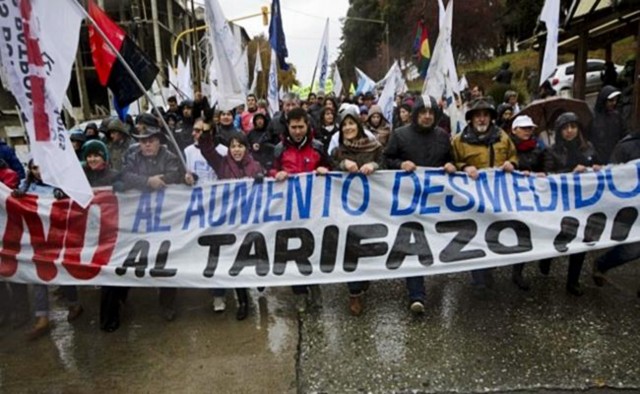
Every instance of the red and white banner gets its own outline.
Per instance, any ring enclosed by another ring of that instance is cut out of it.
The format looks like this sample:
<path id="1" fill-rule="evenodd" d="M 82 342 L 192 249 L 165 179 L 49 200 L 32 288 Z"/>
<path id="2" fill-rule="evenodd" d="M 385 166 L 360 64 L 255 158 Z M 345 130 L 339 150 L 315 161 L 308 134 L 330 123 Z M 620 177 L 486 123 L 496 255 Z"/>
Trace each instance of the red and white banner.
<path id="1" fill-rule="evenodd" d="M 2 240 L 0 252 L 0 277 L 12 281 L 57 284 L 200 287 L 253 287 L 371 280 L 457 272 L 531 261 L 640 241 L 638 210 L 640 206 L 640 161 L 595 172 L 555 175 L 542 178 L 492 171 L 482 172 L 478 180 L 471 180 L 464 174 L 446 175 L 441 170 L 420 168 L 416 172 L 380 171 L 368 177 L 361 174 L 331 173 L 323 177 L 305 173 L 280 183 L 270 179 L 254 184 L 253 179 L 212 183 L 193 188 L 177 185 L 154 193 L 97 191 L 88 210 L 66 200 L 55 200 L 49 196 L 10 197 L 10 191 L 0 186 L 0 225 Z"/>
<path id="2" fill-rule="evenodd" d="M 69 82 L 77 48 L 82 17 L 73 1 L 27 0 L 0 0 L 0 26 L 3 42 L 0 46 L 1 69 L 6 87 L 14 96 L 19 104 L 34 160 L 39 165 L 44 182 L 60 188 L 82 206 L 87 206 L 93 197 L 91 189 L 76 156 L 61 118 L 61 109 Z"/>

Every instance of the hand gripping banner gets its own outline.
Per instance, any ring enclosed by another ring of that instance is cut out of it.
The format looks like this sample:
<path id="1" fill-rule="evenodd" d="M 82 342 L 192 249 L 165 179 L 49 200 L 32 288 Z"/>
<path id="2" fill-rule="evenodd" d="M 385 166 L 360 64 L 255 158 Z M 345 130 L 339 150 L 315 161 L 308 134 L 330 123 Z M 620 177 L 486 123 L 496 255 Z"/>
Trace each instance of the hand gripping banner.
<path id="1" fill-rule="evenodd" d="M 251 179 L 208 184 L 200 187 L 173 186 L 158 192 L 143 193 L 135 191 L 118 194 L 99 189 L 87 210 L 70 201 L 31 195 L 16 199 L 7 188 L 0 188 L 0 225 L 3 230 L 0 254 L 0 278 L 11 281 L 56 284 L 201 287 L 246 287 L 341 282 L 439 274 L 500 266 L 604 248 L 623 243 L 640 241 L 640 228 L 637 224 L 640 204 L 640 160 L 624 165 L 607 167 L 598 172 L 532 177 L 487 170 L 475 182 L 462 173 L 447 176 L 439 169 L 420 168 L 415 172 L 381 171 L 367 177 L 361 174 L 331 173 L 326 176 L 303 174 L 279 183 L 269 179 L 257 184 Z"/>

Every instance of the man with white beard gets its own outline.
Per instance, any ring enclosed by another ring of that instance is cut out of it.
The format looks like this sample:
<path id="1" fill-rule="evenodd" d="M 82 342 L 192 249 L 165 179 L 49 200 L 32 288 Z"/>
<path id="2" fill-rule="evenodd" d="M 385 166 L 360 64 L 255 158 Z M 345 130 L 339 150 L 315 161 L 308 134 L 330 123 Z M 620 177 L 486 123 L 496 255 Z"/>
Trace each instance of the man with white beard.
<path id="1" fill-rule="evenodd" d="M 490 168 L 500 169 L 506 172 L 510 172 L 517 168 L 517 150 L 511 138 L 494 123 L 497 117 L 497 112 L 491 102 L 486 98 L 481 97 L 473 101 L 465 115 L 466 120 L 468 123 L 464 130 L 452 139 L 452 151 L 457 169 L 463 171 L 471 178 L 475 180 L 479 178 L 479 170 Z M 483 289 L 492 285 L 492 277 L 489 269 L 471 271 L 474 285 L 478 288 Z"/>

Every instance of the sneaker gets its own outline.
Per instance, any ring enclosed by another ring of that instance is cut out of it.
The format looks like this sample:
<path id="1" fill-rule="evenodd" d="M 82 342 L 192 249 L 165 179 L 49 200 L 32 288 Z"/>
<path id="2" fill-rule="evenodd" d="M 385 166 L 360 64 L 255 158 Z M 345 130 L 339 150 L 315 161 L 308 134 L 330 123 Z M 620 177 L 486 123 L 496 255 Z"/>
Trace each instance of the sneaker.
<path id="1" fill-rule="evenodd" d="M 68 322 L 72 322 L 79 318 L 82 315 L 83 311 L 83 307 L 80 305 L 71 305 L 73 306 L 69 306 L 68 310 L 67 319 Z"/>
<path id="2" fill-rule="evenodd" d="M 300 294 L 296 296 L 296 310 L 301 314 L 306 312 L 307 308 L 308 299 L 307 294 Z"/>
<path id="3" fill-rule="evenodd" d="M 411 302 L 410 307 L 410 311 L 415 315 L 420 315 L 424 313 L 425 311 L 425 307 L 423 302 L 419 300 L 416 300 Z"/>
<path id="4" fill-rule="evenodd" d="M 359 295 L 350 295 L 349 302 L 349 308 L 351 315 L 355 316 L 359 316 L 361 315 L 363 311 L 363 306 L 362 297 L 359 293 Z"/>
<path id="5" fill-rule="evenodd" d="M 213 305 L 214 312 L 219 313 L 220 313 L 224 312 L 226 308 L 226 304 L 225 299 L 224 297 L 214 297 L 212 307 Z"/>

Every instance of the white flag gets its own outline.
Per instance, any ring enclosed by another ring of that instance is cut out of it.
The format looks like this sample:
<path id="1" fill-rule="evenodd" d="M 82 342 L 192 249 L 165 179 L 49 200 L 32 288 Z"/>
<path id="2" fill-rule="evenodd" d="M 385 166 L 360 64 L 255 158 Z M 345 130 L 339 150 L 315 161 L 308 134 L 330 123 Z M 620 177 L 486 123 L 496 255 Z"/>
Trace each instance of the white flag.
<path id="1" fill-rule="evenodd" d="M 454 93 L 459 93 L 457 76 L 451 43 L 453 8 L 453 0 L 450 0 L 445 13 L 444 23 L 438 36 L 430 62 L 423 88 L 422 96 L 430 96 L 439 99 L 447 94 L 447 85 L 448 83 Z"/>
<path id="2" fill-rule="evenodd" d="M 178 85 L 178 76 L 177 69 L 172 66 L 170 62 L 167 62 L 168 78 L 168 88 L 167 88 L 171 96 L 172 95 L 177 95 L 179 98 L 178 91 L 177 93 L 176 88 Z"/>
<path id="3" fill-rule="evenodd" d="M 194 96 L 192 85 L 191 70 L 190 60 L 188 57 L 185 62 L 178 58 L 177 79 L 177 87 L 179 95 L 184 99 L 192 99 Z"/>
<path id="4" fill-rule="evenodd" d="M 446 19 L 445 14 L 446 16 L 446 9 L 444 5 L 443 0 L 438 0 L 438 4 L 439 12 L 438 14 L 439 18 L 439 29 L 442 33 L 442 29 L 446 22 L 445 19 Z"/>
<path id="5" fill-rule="evenodd" d="M 388 122 L 393 118 L 394 100 L 396 92 L 402 88 L 404 81 L 398 62 L 395 61 L 387 74 L 383 90 L 378 100 L 378 105 L 381 107 L 383 115 Z"/>
<path id="6" fill-rule="evenodd" d="M 257 46 L 256 53 L 254 69 L 253 76 L 253 80 L 251 86 L 249 90 L 250 92 L 255 94 L 256 92 L 257 85 L 258 79 L 258 74 L 263 71 L 262 69 L 262 65 L 260 53 L 260 49 L 259 44 Z"/>
<path id="7" fill-rule="evenodd" d="M 234 61 L 241 58 L 241 54 L 235 40 L 229 25 L 217 0 L 207 0 L 205 3 L 207 24 L 209 25 L 210 40 L 213 50 L 213 59 L 212 63 L 218 77 L 217 84 L 217 88 L 219 96 L 218 103 L 219 110 L 230 110 L 245 102 L 245 91 L 246 87 L 238 76 L 234 67 Z"/>
<path id="8" fill-rule="evenodd" d="M 236 59 L 233 59 L 233 63 L 236 74 L 244 90 L 245 88 L 244 95 L 246 96 L 247 91 L 245 90 L 249 88 L 249 65 L 247 51 L 247 47 L 243 48 L 242 35 L 242 31 L 240 25 L 231 25 L 233 34 L 237 47 L 237 52 L 240 56 Z"/>
<path id="9" fill-rule="evenodd" d="M 22 0 L 3 3 L 3 10 L 0 14 L 0 26 L 4 41 L 0 48 L 2 71 L 9 88 L 19 104 L 34 160 L 39 165 L 43 180 L 47 184 L 61 189 L 82 207 L 87 207 L 93 197 L 93 193 L 75 153 L 61 119 L 61 109 L 69 82 L 77 48 L 81 23 L 83 16 L 75 4 L 70 2 L 53 2 L 49 0 Z"/>
<path id="10" fill-rule="evenodd" d="M 359 68 L 355 67 L 356 74 L 357 80 L 356 94 L 365 93 L 374 91 L 376 84 L 374 80 L 372 79 L 361 70 Z"/>
<path id="11" fill-rule="evenodd" d="M 560 0 L 546 0 L 540 15 L 540 21 L 545 23 L 547 31 L 547 36 L 544 56 L 542 68 L 540 74 L 540 79 L 539 86 L 543 84 L 553 73 L 557 66 L 558 40 L 560 9 Z"/>
<path id="12" fill-rule="evenodd" d="M 332 76 L 333 88 L 333 92 L 336 97 L 340 97 L 342 91 L 343 85 L 343 84 L 338 68 L 338 67 L 336 63 L 334 70 L 333 77 Z"/>
<path id="13" fill-rule="evenodd" d="M 323 91 L 325 90 L 329 69 L 328 39 L 329 29 L 329 18 L 327 18 L 324 31 L 322 38 L 318 57 L 316 67 L 319 72 L 319 85 L 318 90 Z"/>
<path id="14" fill-rule="evenodd" d="M 269 74 L 268 89 L 268 93 L 267 95 L 269 107 L 269 111 L 271 118 L 275 113 L 280 111 L 279 103 L 278 90 L 278 69 L 277 54 L 273 48 L 271 51 L 271 58 Z"/>

